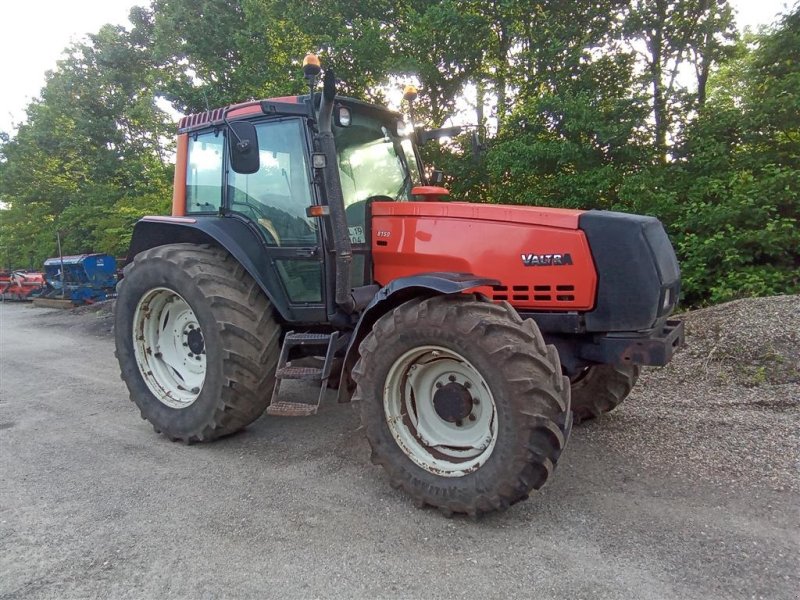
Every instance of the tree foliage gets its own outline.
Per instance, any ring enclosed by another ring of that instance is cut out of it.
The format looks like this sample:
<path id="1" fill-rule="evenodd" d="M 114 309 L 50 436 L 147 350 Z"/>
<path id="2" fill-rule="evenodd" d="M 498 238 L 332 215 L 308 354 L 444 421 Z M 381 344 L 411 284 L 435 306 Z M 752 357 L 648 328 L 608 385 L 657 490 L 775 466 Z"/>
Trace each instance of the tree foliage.
<path id="1" fill-rule="evenodd" d="M 124 255 L 132 224 L 143 211 L 163 211 L 168 204 L 171 168 L 167 162 L 169 132 L 172 128 L 166 115 L 155 106 L 153 86 L 155 75 L 148 50 L 136 32 L 107 26 L 85 42 L 70 47 L 55 72 L 49 73 L 40 98 L 28 107 L 26 120 L 15 136 L 0 146 L 0 199 L 7 207 L 0 212 L 0 263 L 11 266 L 40 265 L 43 259 L 56 253 L 56 230 L 62 233 L 65 248 L 72 252 L 101 250 Z"/>
<path id="2" fill-rule="evenodd" d="M 466 116 L 477 125 L 484 152 L 473 157 L 467 135 L 446 145 L 431 144 L 423 148 L 424 159 L 445 171 L 454 196 L 472 201 L 621 210 L 656 215 L 667 225 L 683 265 L 685 300 L 693 305 L 741 296 L 798 290 L 800 187 L 800 6 L 796 6 L 771 28 L 739 39 L 728 0 L 595 0 L 590 3 L 508 0 L 363 0 L 312 0 L 289 3 L 278 0 L 151 0 L 149 7 L 132 9 L 129 28 L 107 26 L 67 50 L 14 136 L 0 136 L 0 258 L 4 266 L 33 266 L 55 252 L 55 231 L 62 231 L 66 252 L 93 250 L 124 254 L 133 221 L 145 213 L 167 211 L 170 196 L 172 123 L 160 107 L 165 102 L 180 112 L 196 112 L 244 100 L 306 92 L 306 84 L 299 74 L 301 56 L 312 50 L 337 71 L 343 93 L 382 103 L 391 87 L 412 79 L 422 88 L 415 112 L 418 123 L 436 127 Z"/>
<path id="3" fill-rule="evenodd" d="M 800 290 L 800 116 L 797 109 L 800 102 L 800 11 L 796 10 L 785 18 L 775 30 L 750 40 L 750 49 L 740 47 L 740 57 L 710 79 L 708 100 L 690 125 L 682 142 L 675 150 L 679 160 L 665 168 L 664 191 L 669 190 L 671 198 L 659 194 L 653 207 L 665 215 L 681 255 L 688 302 L 717 302 L 743 296 L 772 294 Z"/>

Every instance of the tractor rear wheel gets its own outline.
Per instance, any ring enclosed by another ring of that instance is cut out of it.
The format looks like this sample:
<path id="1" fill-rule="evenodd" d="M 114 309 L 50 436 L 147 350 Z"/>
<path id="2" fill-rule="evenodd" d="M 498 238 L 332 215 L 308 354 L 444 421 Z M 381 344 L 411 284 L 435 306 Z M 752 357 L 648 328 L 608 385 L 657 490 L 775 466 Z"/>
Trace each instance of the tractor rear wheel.
<path id="1" fill-rule="evenodd" d="M 355 400 L 360 400 L 362 419 L 372 451 L 372 461 L 385 467 L 393 486 L 409 493 L 419 506 L 433 505 L 446 514 L 463 513 L 474 515 L 504 508 L 527 497 L 531 490 L 541 488 L 551 475 L 568 438 L 571 426 L 569 379 L 562 376 L 559 357 L 553 346 L 547 346 L 533 321 L 523 321 L 510 305 L 494 305 L 467 294 L 410 300 L 380 318 L 359 346 L 360 357 L 352 373 L 357 385 Z"/>
<path id="2" fill-rule="evenodd" d="M 607 364 L 588 367 L 577 375 L 571 378 L 572 402 L 572 410 L 575 424 L 596 418 L 605 413 L 612 411 L 629 395 L 637 381 L 640 371 L 640 367 L 636 365 L 613 365 Z"/>
<path id="3" fill-rule="evenodd" d="M 155 429 L 174 441 L 195 442 L 212 440 L 243 428 L 261 415 L 269 402 L 279 351 L 280 328 L 273 315 L 272 306 L 256 283 L 236 260 L 223 249 L 206 245 L 176 244 L 156 247 L 140 253 L 126 268 L 119 286 L 115 314 L 116 355 L 132 400 Z"/>

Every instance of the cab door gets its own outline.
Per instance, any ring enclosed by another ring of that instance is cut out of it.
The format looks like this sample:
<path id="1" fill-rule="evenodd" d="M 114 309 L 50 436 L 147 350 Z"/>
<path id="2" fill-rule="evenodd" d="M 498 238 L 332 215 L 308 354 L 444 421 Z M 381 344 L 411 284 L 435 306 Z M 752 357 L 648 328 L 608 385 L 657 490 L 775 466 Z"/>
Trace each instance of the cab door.
<path id="1" fill-rule="evenodd" d="M 308 322 L 323 322 L 326 316 L 322 242 L 318 219 L 308 217 L 305 210 L 314 203 L 311 182 L 308 141 L 304 124 L 298 117 L 267 120 L 256 124 L 260 158 L 260 168 L 255 174 L 245 175 L 226 169 L 226 208 L 228 212 L 245 218 L 254 225 L 292 311 L 300 320 Z"/>

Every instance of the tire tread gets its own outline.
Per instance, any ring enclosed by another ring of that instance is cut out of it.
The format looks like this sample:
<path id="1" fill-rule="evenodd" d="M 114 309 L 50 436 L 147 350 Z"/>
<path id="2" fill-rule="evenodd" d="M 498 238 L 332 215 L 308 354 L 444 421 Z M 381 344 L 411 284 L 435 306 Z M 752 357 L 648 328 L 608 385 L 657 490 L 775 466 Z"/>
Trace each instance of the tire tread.
<path id="1" fill-rule="evenodd" d="M 411 496 L 416 504 L 434 506 L 447 515 L 459 513 L 475 516 L 495 510 L 500 510 L 527 498 L 532 489 L 539 489 L 547 482 L 566 444 L 571 427 L 570 406 L 570 388 L 565 384 L 556 348 L 546 345 L 534 322 L 522 319 L 508 303 L 492 304 L 472 295 L 461 294 L 410 300 L 379 319 L 359 346 L 359 359 L 352 372 L 357 387 L 354 399 L 362 403 L 362 420 L 371 448 L 371 461 L 385 468 L 393 487 L 398 486 Z M 511 467 L 503 469 L 504 477 L 491 483 L 490 490 L 476 478 L 475 488 L 470 494 L 459 488 L 443 488 L 421 480 L 407 465 L 411 463 L 394 444 L 383 442 L 381 428 L 385 427 L 381 392 L 384 381 L 377 381 L 370 361 L 380 353 L 391 352 L 391 344 L 404 330 L 432 324 L 451 323 L 462 335 L 469 335 L 487 356 L 497 357 L 496 362 L 508 385 L 515 412 L 522 422 L 524 440 L 515 447 Z M 380 403 L 379 410 L 368 403 Z M 528 373 L 528 377 L 519 377 L 519 373 Z"/>
<path id="2" fill-rule="evenodd" d="M 148 263 L 164 261 L 188 273 L 209 301 L 223 344 L 222 389 L 216 405 L 202 425 L 189 433 L 162 432 L 168 439 L 189 443 L 209 441 L 235 432 L 245 427 L 259 417 L 268 406 L 278 358 L 281 328 L 274 316 L 271 304 L 255 281 L 227 251 L 216 246 L 189 244 L 172 244 L 151 248 L 137 255 L 133 261 L 124 268 L 124 275 L 129 276 L 134 269 L 147 268 Z M 136 403 L 133 387 L 129 385 L 130 399 Z M 120 281 L 118 292 L 124 292 L 125 278 Z"/>

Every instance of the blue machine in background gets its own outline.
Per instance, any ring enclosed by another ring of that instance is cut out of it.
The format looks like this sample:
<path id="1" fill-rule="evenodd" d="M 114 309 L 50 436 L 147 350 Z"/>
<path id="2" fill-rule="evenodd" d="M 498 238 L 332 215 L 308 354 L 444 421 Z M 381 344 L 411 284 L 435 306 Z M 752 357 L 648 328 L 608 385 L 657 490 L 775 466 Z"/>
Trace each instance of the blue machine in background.
<path id="1" fill-rule="evenodd" d="M 96 302 L 108 299 L 113 296 L 117 280 L 116 275 L 116 261 L 114 257 L 107 254 L 85 254 L 81 255 L 48 258 L 44 263 L 45 278 L 50 290 L 44 295 L 51 297 L 62 297 L 62 263 L 64 272 L 63 276 L 64 298 L 68 298 L 76 305 Z"/>

